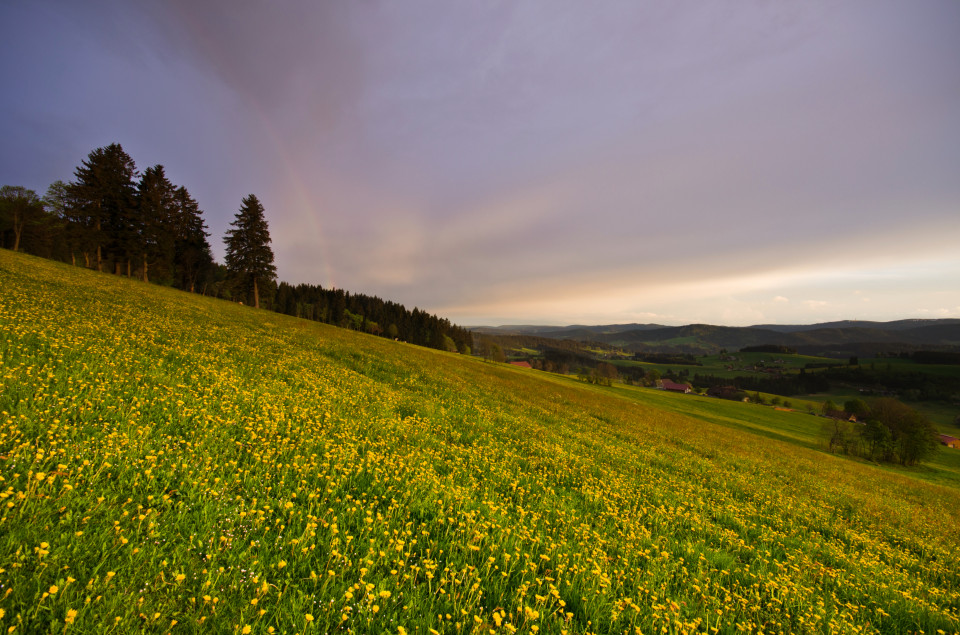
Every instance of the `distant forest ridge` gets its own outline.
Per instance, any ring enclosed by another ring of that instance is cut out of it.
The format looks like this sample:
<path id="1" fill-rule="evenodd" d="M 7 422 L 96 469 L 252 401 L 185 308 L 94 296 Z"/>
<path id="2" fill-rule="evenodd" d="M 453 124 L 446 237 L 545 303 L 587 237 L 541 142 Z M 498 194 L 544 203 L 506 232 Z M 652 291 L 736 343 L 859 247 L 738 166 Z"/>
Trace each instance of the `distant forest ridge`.
<path id="1" fill-rule="evenodd" d="M 849 355 L 864 355 L 881 352 L 910 352 L 919 350 L 960 351 L 960 319 L 905 319 L 887 322 L 844 321 L 805 325 L 761 325 L 745 327 L 733 327 L 696 324 L 675 327 L 653 324 L 626 324 L 589 326 L 575 325 L 563 327 L 527 326 L 473 327 L 472 331 L 485 335 L 531 337 L 596 343 L 637 352 L 662 352 L 686 354 L 710 354 L 722 349 L 737 350 L 746 347 L 772 345 L 792 348 L 803 354 L 843 357 Z"/>

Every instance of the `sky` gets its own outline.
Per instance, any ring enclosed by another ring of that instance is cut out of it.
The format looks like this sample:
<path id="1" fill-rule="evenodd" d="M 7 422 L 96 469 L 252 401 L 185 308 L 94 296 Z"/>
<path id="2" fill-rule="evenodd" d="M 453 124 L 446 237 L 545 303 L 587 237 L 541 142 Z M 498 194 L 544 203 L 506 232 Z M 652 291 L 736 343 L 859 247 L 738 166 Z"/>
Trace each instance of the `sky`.
<path id="1" fill-rule="evenodd" d="M 256 194 L 266 209 L 280 279 L 374 295 L 442 315 L 461 325 L 642 323 L 797 324 L 837 320 L 960 317 L 960 3 L 955 0 L 669 1 L 498 1 L 4 0 L 0 5 L 0 71 L 6 82 L 0 104 L 0 182 L 43 191 L 56 179 L 68 181 L 92 149 L 119 142 L 142 170 L 161 163 L 175 185 L 185 185 L 203 209 L 216 259 L 223 259 L 223 236 L 246 194 Z"/>

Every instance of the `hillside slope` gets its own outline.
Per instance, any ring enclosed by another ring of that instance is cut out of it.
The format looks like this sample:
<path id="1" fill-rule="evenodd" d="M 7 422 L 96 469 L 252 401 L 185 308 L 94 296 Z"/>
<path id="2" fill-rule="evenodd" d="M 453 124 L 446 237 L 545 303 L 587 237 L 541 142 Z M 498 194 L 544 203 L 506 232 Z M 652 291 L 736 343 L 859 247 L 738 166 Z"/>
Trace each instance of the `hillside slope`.
<path id="1" fill-rule="evenodd" d="M 722 427 L 536 373 L 408 345 L 0 251 L 0 589 L 0 626 L 26 632 L 207 632 L 222 632 L 499 633 L 715 632 L 931 632 L 960 630 L 960 501 L 957 490 L 925 483 L 738 430 Z"/>

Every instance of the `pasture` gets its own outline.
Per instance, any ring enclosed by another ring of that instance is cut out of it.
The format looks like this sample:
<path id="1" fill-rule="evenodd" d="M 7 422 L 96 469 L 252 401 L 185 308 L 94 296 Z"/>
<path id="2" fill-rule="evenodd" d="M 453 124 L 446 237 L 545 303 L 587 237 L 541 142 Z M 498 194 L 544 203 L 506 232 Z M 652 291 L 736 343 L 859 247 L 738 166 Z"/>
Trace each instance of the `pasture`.
<path id="1" fill-rule="evenodd" d="M 753 422 L 742 404 L 696 407 L 685 396 L 579 384 L 574 380 L 409 345 L 0 250 L 0 627 L 10 633 L 614 633 L 847 633 L 960 631 L 960 497 L 958 488 L 824 454 L 803 441 L 802 414 L 787 413 L 775 435 L 768 431 L 772 409 Z"/>

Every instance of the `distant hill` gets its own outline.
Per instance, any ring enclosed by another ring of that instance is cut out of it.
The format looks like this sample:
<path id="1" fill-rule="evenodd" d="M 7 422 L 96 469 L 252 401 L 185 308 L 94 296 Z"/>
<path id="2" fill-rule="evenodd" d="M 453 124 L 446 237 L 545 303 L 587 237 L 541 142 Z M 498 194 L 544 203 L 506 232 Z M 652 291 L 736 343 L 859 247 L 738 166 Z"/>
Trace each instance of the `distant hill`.
<path id="1" fill-rule="evenodd" d="M 901 352 L 925 349 L 954 351 L 960 349 L 960 319 L 921 320 L 911 319 L 886 322 L 858 321 L 844 321 L 806 325 L 761 325 L 745 327 L 731 327 L 700 324 L 673 327 L 653 324 L 642 324 L 552 327 L 488 327 L 474 331 L 502 335 L 535 335 L 545 338 L 598 342 L 631 350 L 703 354 L 715 352 L 721 349 L 736 350 L 743 347 L 770 344 L 792 347 L 805 354 L 840 357 L 850 355 L 867 355 L 879 352 Z"/>
<path id="2" fill-rule="evenodd" d="M 833 328 L 870 328 L 891 331 L 907 330 L 930 325 L 955 325 L 960 324 L 960 319 L 906 319 L 884 322 L 853 320 L 848 320 L 814 324 L 810 325 L 778 325 L 770 324 L 754 325 L 748 328 L 756 328 L 788 333 Z"/>
<path id="3" fill-rule="evenodd" d="M 469 327 L 473 332 L 495 335 L 536 335 L 544 337 L 551 337 L 557 339 L 571 339 L 582 334 L 611 334 L 637 330 L 647 330 L 667 328 L 663 325 L 655 324 L 617 324 L 596 326 L 580 325 L 560 326 L 526 325 L 483 326 Z"/>

